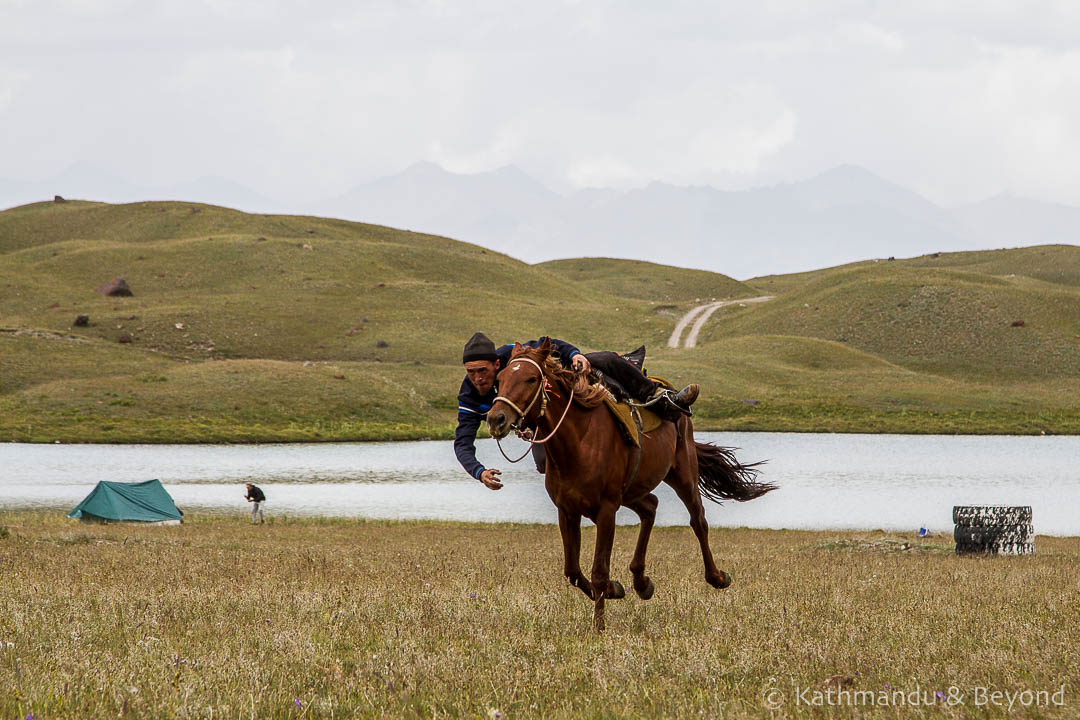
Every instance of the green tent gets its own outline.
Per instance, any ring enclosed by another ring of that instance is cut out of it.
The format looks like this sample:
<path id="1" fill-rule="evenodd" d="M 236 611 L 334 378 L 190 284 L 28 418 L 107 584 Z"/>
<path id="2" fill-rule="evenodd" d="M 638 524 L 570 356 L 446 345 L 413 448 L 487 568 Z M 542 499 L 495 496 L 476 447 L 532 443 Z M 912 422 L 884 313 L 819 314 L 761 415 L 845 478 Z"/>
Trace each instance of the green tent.
<path id="1" fill-rule="evenodd" d="M 66 516 L 92 522 L 139 522 L 169 524 L 179 524 L 182 520 L 182 514 L 158 479 L 137 483 L 126 483 L 101 481 L 80 504 Z"/>

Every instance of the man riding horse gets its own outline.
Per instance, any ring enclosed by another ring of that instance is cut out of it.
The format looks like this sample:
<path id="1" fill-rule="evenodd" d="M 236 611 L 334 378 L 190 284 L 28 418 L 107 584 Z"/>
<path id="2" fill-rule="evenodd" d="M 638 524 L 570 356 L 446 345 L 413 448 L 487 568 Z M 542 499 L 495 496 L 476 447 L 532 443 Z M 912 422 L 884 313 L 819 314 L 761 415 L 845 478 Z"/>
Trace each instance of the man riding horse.
<path id="1" fill-rule="evenodd" d="M 511 343 L 497 348 L 483 332 L 476 332 L 464 346 L 463 361 L 466 372 L 458 396 L 458 422 L 454 443 L 455 453 L 464 470 L 492 490 L 499 490 L 502 486 L 497 477 L 502 472 L 494 468 L 486 468 L 476 459 L 475 440 L 477 431 L 498 395 L 496 375 L 507 365 L 514 347 Z M 549 339 L 563 366 L 581 373 L 599 371 L 608 383 L 612 381 L 632 399 L 640 403 L 649 403 L 674 419 L 682 414 L 691 415 L 690 407 L 697 398 L 699 390 L 697 384 L 691 384 L 676 393 L 649 379 L 633 364 L 616 352 L 599 352 L 584 354 L 576 347 L 562 340 Z M 538 470 L 544 472 L 543 445 L 533 445 Z M 524 343 L 525 347 L 538 348 L 547 337 Z"/>
<path id="2" fill-rule="evenodd" d="M 703 499 L 748 501 L 772 491 L 774 484 L 757 482 L 757 463 L 741 464 L 730 449 L 695 441 L 692 419 L 680 413 L 675 419 L 629 437 L 607 401 L 607 391 L 596 386 L 582 387 L 581 377 L 553 357 L 553 345 L 546 339 L 536 348 L 516 345 L 498 379 L 500 389 L 486 415 L 490 435 L 499 441 L 513 431 L 531 427 L 541 438 L 533 442 L 546 448 L 545 490 L 558 511 L 564 553 L 563 573 L 571 586 L 578 588 L 594 602 L 593 628 L 599 632 L 605 628 L 604 601 L 626 597 L 625 589 L 611 572 L 616 513 L 622 506 L 639 515 L 638 539 L 629 567 L 635 593 L 644 601 L 652 597 L 656 585 L 646 571 L 646 554 L 659 500 L 653 490 L 665 482 L 683 502 L 700 547 L 706 582 L 719 590 L 730 586 L 732 577 L 717 566 L 710 545 Z M 580 564 L 581 539 L 580 524 L 587 517 L 596 527 L 591 573 L 586 576 Z"/>

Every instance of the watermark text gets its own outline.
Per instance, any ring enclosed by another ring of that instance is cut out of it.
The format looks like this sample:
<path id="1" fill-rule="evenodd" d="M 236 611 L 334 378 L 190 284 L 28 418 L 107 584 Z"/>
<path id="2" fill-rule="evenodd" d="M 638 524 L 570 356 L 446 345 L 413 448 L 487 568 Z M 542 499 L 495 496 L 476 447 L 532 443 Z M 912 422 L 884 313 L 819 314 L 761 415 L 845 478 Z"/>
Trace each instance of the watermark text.
<path id="1" fill-rule="evenodd" d="M 997 707 L 1011 711 L 1021 708 L 1046 707 L 1064 707 L 1068 702 L 1064 683 L 1056 689 L 1003 689 L 979 686 L 964 688 L 952 685 L 942 689 L 928 689 L 916 684 L 913 688 L 895 688 L 888 685 L 875 689 L 844 687 L 837 685 L 793 686 L 788 692 L 778 687 L 772 677 L 763 692 L 762 699 L 766 708 L 775 710 L 787 705 L 810 707 L 916 707 L 949 706 Z"/>

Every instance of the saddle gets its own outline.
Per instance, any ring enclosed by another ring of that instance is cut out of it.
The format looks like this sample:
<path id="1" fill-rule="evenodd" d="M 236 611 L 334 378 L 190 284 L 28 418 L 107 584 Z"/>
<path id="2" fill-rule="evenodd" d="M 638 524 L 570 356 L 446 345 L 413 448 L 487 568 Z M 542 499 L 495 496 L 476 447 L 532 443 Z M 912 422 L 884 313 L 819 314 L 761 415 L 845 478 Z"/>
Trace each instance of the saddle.
<path id="1" fill-rule="evenodd" d="M 620 401 L 608 390 L 604 396 L 604 403 L 616 421 L 624 440 L 629 445 L 633 447 L 640 447 L 640 435 L 654 431 L 666 420 L 648 408 L 632 406 L 625 402 Z M 661 378 L 653 377 L 652 379 L 660 383 L 669 389 L 673 389 L 671 383 Z"/>
<path id="2" fill-rule="evenodd" d="M 608 392 L 604 399 L 605 404 L 615 420 L 625 442 L 632 447 L 640 447 L 640 435 L 656 430 L 664 421 L 661 417 L 646 408 L 633 408 L 628 404 L 618 401 Z"/>
<path id="3" fill-rule="evenodd" d="M 601 374 L 599 384 L 605 391 L 604 402 L 615 420 L 626 443 L 632 447 L 640 447 L 640 434 L 651 432 L 656 429 L 664 422 L 664 418 L 647 407 L 632 406 L 625 401 L 627 393 L 616 381 Z M 643 364 L 646 352 L 645 346 L 643 345 L 633 351 L 622 356 L 626 360 L 644 372 Z M 667 389 L 674 391 L 674 386 L 667 380 L 654 376 L 650 378 Z"/>

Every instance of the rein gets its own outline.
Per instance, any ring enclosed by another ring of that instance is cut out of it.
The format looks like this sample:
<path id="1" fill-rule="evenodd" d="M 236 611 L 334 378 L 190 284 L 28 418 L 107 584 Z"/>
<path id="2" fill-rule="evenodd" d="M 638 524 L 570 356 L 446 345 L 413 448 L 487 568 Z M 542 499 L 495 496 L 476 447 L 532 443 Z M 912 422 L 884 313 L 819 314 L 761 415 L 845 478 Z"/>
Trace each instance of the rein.
<path id="1" fill-rule="evenodd" d="M 545 416 L 547 404 L 547 390 L 548 382 L 540 365 L 529 358 L 518 358 L 511 361 L 510 365 L 516 362 L 526 362 L 537 368 L 540 373 L 540 385 L 535 395 L 523 411 L 512 401 L 502 396 L 497 396 L 492 403 L 501 401 L 507 404 L 519 414 L 519 422 L 522 421 L 535 404 L 539 398 L 541 402 L 539 418 Z M 496 438 L 497 444 L 504 458 L 511 463 L 516 463 L 521 461 L 531 452 L 534 445 L 547 443 L 558 431 L 566 417 L 573 402 L 574 389 L 571 385 L 567 405 L 554 429 L 542 440 L 530 439 L 529 448 L 518 459 L 512 459 L 506 454 L 501 445 L 501 439 Z M 511 428 L 517 429 L 516 424 Z"/>

